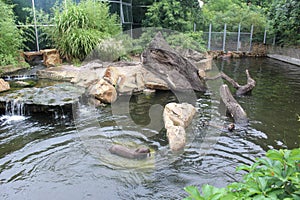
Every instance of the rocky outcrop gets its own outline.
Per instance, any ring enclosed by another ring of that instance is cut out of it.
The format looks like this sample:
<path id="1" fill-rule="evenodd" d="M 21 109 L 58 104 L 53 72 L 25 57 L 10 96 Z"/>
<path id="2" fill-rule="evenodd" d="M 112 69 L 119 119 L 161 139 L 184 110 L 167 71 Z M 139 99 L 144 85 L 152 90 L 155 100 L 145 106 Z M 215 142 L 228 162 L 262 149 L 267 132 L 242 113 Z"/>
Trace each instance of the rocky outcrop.
<path id="1" fill-rule="evenodd" d="M 0 78 L 0 92 L 2 92 L 10 90 L 10 86 L 9 83 Z"/>
<path id="2" fill-rule="evenodd" d="M 115 64 L 114 68 L 110 68 L 114 70 L 110 70 L 110 71 L 114 71 L 115 74 L 118 73 L 118 78 L 116 86 L 116 88 L 119 94 L 131 94 L 135 92 L 140 92 L 144 90 L 145 88 L 144 74 L 144 70 L 141 65 L 141 63 L 128 63 L 128 65 L 123 67 L 121 63 L 119 66 Z"/>
<path id="3" fill-rule="evenodd" d="M 196 66 L 186 58 L 176 51 L 170 47 L 168 43 L 164 39 L 161 33 L 159 31 L 155 37 L 150 43 L 148 48 L 144 51 L 142 55 L 143 59 L 143 67 L 154 74 L 160 79 L 164 80 L 173 91 L 181 91 L 188 90 L 205 91 L 206 89 L 205 82 L 199 78 L 198 74 L 198 70 Z"/>
<path id="4" fill-rule="evenodd" d="M 53 67 L 58 65 L 62 63 L 62 61 L 59 54 L 58 50 L 54 49 L 47 49 L 39 51 L 42 53 L 43 57 L 43 64 L 48 67 Z"/>
<path id="5" fill-rule="evenodd" d="M 203 53 L 191 49 L 187 49 L 180 52 L 180 53 L 198 68 L 198 69 L 206 71 L 212 69 L 212 60 L 213 60 L 212 56 L 209 56 L 207 52 Z"/>
<path id="6" fill-rule="evenodd" d="M 62 81 L 70 81 L 78 75 L 79 71 L 80 68 L 72 65 L 64 65 L 62 66 L 56 67 L 52 67 L 45 69 L 37 71 L 37 74 L 38 78 L 45 79 L 57 80 Z"/>
<path id="7" fill-rule="evenodd" d="M 191 104 L 185 103 L 180 104 L 176 103 L 170 103 L 165 106 L 163 114 L 164 124 L 165 122 L 165 127 L 167 131 L 167 135 L 169 142 L 170 147 L 172 151 L 177 151 L 183 149 L 186 143 L 186 136 L 185 129 L 191 122 L 196 112 L 196 109 Z"/>
<path id="8" fill-rule="evenodd" d="M 94 84 L 91 85 L 88 89 L 88 94 L 94 97 L 103 103 L 110 103 L 108 104 L 115 102 L 117 98 L 117 93 L 115 87 L 109 83 L 105 80 L 104 79 L 100 79 L 99 81 Z"/>
<path id="9" fill-rule="evenodd" d="M 97 60 L 95 60 L 90 62 L 89 62 L 80 67 L 77 67 L 78 73 L 71 79 L 71 83 L 73 83 L 79 86 L 87 88 L 92 84 L 96 82 L 103 77 L 106 70 L 106 69 L 101 61 Z"/>
<path id="10" fill-rule="evenodd" d="M 73 85 L 69 83 L 64 83 L 42 88 L 25 88 L 8 94 L 4 96 L 0 96 L 0 109 L 3 114 L 7 109 L 12 110 L 12 114 L 15 111 L 13 110 L 21 107 L 25 109 L 26 114 L 31 114 L 39 112 L 52 113 L 59 112 L 63 112 L 62 115 L 67 112 L 72 113 L 72 107 L 75 106 L 79 99 L 85 92 L 84 88 Z"/>

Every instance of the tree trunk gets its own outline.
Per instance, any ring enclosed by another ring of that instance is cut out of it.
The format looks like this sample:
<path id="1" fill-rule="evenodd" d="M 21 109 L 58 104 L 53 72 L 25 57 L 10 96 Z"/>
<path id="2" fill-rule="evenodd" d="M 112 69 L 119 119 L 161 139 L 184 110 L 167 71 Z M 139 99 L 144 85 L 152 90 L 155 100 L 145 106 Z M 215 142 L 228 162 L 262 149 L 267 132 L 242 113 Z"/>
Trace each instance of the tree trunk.
<path id="1" fill-rule="evenodd" d="M 231 93 L 227 85 L 225 84 L 223 84 L 220 88 L 220 95 L 222 100 L 226 107 L 228 112 L 234 120 L 236 124 L 237 124 L 240 126 L 247 126 L 248 122 L 247 114 L 234 98 Z"/>
<path id="2" fill-rule="evenodd" d="M 251 92 L 255 86 L 256 84 L 255 80 L 251 78 L 251 77 L 248 70 L 246 70 L 247 80 L 247 84 L 245 85 L 241 85 L 237 82 L 231 78 L 223 72 L 222 72 L 218 75 L 214 77 L 208 78 L 205 79 L 208 80 L 214 80 L 221 77 L 222 78 L 230 83 L 237 91 L 236 90 L 236 95 L 239 96 L 247 94 Z"/>

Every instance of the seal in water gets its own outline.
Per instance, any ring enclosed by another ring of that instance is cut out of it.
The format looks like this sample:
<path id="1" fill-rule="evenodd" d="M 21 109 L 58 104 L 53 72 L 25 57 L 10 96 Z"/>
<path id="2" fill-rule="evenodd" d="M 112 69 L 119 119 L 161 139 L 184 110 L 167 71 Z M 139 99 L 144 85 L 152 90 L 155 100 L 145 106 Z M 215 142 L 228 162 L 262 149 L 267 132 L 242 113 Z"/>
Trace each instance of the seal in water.
<path id="1" fill-rule="evenodd" d="M 114 145 L 108 149 L 113 154 L 115 154 L 125 158 L 134 159 L 144 159 L 151 155 L 150 153 L 150 149 L 148 148 L 143 147 L 135 149 L 130 149 L 124 146 L 118 145 Z"/>

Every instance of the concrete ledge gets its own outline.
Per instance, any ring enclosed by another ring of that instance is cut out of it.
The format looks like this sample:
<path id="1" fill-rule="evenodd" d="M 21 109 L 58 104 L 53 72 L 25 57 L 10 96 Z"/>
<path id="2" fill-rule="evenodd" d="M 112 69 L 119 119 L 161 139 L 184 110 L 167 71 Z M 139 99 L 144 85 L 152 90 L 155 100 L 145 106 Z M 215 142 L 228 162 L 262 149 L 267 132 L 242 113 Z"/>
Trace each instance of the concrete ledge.
<path id="1" fill-rule="evenodd" d="M 299 66 L 300 66 L 300 59 L 295 58 L 287 56 L 275 54 L 267 54 L 267 57 L 282 61 L 288 63 L 293 64 Z"/>

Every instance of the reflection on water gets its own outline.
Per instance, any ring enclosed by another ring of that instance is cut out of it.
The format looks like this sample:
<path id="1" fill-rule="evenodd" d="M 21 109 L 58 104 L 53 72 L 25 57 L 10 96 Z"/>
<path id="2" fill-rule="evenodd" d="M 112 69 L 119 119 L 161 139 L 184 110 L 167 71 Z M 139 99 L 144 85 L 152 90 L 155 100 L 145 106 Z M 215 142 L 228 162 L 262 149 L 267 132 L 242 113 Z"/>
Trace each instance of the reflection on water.
<path id="1" fill-rule="evenodd" d="M 250 118 L 250 127 L 246 130 L 239 130 L 229 133 L 220 128 L 204 125 L 208 122 L 221 125 L 229 123 L 231 121 L 220 113 L 218 99 L 211 99 L 210 93 L 199 95 L 196 105 L 198 112 L 192 124 L 187 130 L 188 135 L 186 148 L 183 152 L 175 153 L 170 152 L 160 116 L 164 105 L 177 99 L 172 93 L 164 92 L 153 94 L 149 96 L 143 95 L 134 96 L 130 97 L 129 113 L 117 115 L 110 106 L 96 109 L 82 104 L 74 112 L 74 120 L 60 118 L 60 120 L 50 119 L 46 116 L 27 116 L 17 121 L 9 121 L 4 115 L 0 120 L 0 199 L 156 199 L 180 199 L 186 195 L 182 187 L 189 185 L 195 185 L 200 186 L 207 183 L 217 186 L 223 186 L 229 183 L 240 179 L 242 174 L 235 172 L 235 167 L 241 164 L 251 164 L 257 156 L 262 156 L 267 149 L 287 147 L 291 148 L 299 146 L 300 124 L 297 120 L 296 113 L 300 114 L 300 103 L 298 98 L 300 91 L 300 68 L 268 59 L 243 59 L 220 62 L 216 64 L 229 75 L 240 82 L 245 83 L 246 77 L 243 71 L 248 67 L 253 78 L 258 82 L 251 96 L 239 97 L 238 100 L 245 109 Z M 131 147 L 146 146 L 151 149 L 152 156 L 147 160 L 130 160 L 110 154 L 108 148 L 116 142 Z M 154 123 L 156 126 L 147 126 Z"/>

